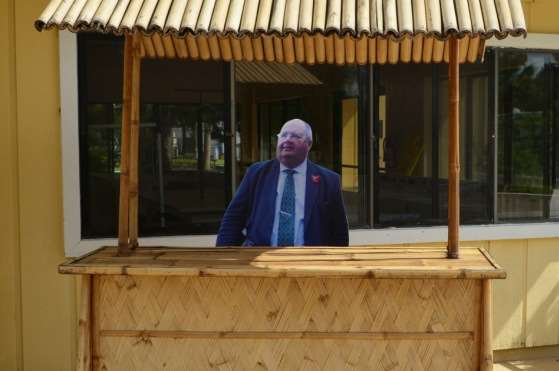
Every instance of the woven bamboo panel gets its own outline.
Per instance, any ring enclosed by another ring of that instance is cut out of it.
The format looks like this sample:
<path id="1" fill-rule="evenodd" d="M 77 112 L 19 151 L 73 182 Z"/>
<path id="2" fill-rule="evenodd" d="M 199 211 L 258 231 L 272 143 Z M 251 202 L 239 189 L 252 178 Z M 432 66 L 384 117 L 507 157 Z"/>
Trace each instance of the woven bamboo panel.
<path id="1" fill-rule="evenodd" d="M 471 342 L 461 341 L 400 341 L 396 342 L 376 341 L 365 342 L 361 341 L 265 340 L 214 340 L 152 339 L 141 341 L 130 338 L 107 338 L 102 340 L 101 347 L 104 356 L 96 370 L 126 370 L 148 371 L 157 370 L 266 370 L 330 370 L 334 371 L 353 370 L 370 370 L 435 371 L 476 370 L 477 366 L 471 358 L 470 350 Z"/>
<path id="2" fill-rule="evenodd" d="M 226 370 L 277 369 L 287 370 L 308 369 L 343 370 L 347 369 L 410 370 L 476 370 L 479 363 L 479 344 L 481 280 L 407 279 L 197 277 L 179 276 L 124 276 L 94 275 L 94 312 L 93 316 L 94 370 L 189 370 L 222 369 Z"/>

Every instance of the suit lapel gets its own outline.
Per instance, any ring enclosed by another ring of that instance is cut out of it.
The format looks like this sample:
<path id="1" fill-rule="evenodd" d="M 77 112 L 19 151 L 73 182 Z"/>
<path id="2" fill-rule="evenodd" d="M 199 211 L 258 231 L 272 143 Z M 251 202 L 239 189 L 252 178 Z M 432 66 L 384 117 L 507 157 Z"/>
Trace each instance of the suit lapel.
<path id="1" fill-rule="evenodd" d="M 271 167 L 271 171 L 266 175 L 262 189 L 264 193 L 262 194 L 263 203 L 262 207 L 263 207 L 264 220 L 261 221 L 263 226 L 263 234 L 267 239 L 267 245 L 271 245 L 271 236 L 273 227 L 275 206 L 277 195 L 277 190 L 279 175 L 279 161 L 275 160 L 274 161 Z M 259 220 L 254 222 L 259 223 Z"/>
<path id="2" fill-rule="evenodd" d="M 316 202 L 320 185 L 320 176 L 315 165 L 309 160 L 307 163 L 306 186 L 305 193 L 305 205 L 304 226 L 305 236 L 307 236 L 308 228 L 314 206 Z"/>

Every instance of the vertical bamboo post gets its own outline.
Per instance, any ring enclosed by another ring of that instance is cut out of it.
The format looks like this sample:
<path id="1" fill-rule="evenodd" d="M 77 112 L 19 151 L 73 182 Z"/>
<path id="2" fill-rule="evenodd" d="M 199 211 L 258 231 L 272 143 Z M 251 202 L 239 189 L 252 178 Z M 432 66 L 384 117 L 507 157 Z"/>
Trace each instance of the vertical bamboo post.
<path id="1" fill-rule="evenodd" d="M 78 337 L 77 362 L 77 371 L 91 371 L 91 295 L 92 291 L 91 288 L 92 282 L 90 275 L 81 275 L 81 291 L 80 289 L 81 296 L 80 309 L 78 321 Z"/>
<path id="2" fill-rule="evenodd" d="M 491 291 L 492 284 L 490 279 L 486 279 L 482 281 L 482 325 L 480 369 L 482 371 L 492 371 L 493 369 L 492 335 L 492 289 Z"/>
<path id="3" fill-rule="evenodd" d="M 456 259 L 459 258 L 459 235 L 460 213 L 460 173 L 459 140 L 459 50 L 458 39 L 452 36 L 449 41 L 449 130 L 448 179 L 448 241 L 447 254 L 448 258 Z"/>
<path id="4" fill-rule="evenodd" d="M 138 200 L 139 196 L 138 192 L 139 154 L 140 115 L 140 97 L 141 49 L 141 35 L 136 31 L 132 37 L 131 85 L 130 118 L 130 166 L 129 189 L 129 246 L 132 250 L 138 246 Z"/>
<path id="5" fill-rule="evenodd" d="M 118 255 L 126 255 L 130 253 L 129 242 L 129 171 L 130 149 L 130 126 L 131 106 L 132 62 L 133 47 L 132 42 L 132 36 L 127 34 L 125 37 L 124 51 L 123 72 L 122 120 L 121 131 L 121 140 L 120 179 L 119 208 L 118 245 Z"/>

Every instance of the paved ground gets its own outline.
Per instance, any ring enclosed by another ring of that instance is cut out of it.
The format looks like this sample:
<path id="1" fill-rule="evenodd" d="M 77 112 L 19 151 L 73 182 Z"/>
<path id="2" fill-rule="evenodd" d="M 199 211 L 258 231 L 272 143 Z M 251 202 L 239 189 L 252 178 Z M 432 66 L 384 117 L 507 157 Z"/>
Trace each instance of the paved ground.
<path id="1" fill-rule="evenodd" d="M 522 370 L 533 371 L 559 371 L 559 353 L 556 357 L 530 360 L 510 361 L 501 362 L 494 365 L 494 371 L 518 371 Z"/>

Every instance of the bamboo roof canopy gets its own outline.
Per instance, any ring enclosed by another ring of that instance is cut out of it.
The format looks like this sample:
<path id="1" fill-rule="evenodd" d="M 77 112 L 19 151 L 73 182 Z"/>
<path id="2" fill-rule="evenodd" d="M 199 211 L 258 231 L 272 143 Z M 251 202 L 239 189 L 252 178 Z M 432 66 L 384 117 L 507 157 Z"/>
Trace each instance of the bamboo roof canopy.
<path id="1" fill-rule="evenodd" d="M 138 245 L 138 168 L 141 58 L 184 58 L 208 60 L 262 61 L 283 63 L 378 64 L 403 62 L 428 63 L 446 61 L 449 67 L 449 139 L 448 245 L 447 258 L 459 259 L 460 192 L 459 119 L 459 63 L 476 62 L 484 49 L 484 41 L 488 38 L 527 35 L 521 0 L 51 0 L 34 25 L 39 31 L 50 28 L 67 29 L 74 32 L 93 31 L 125 36 L 124 54 L 121 164 L 119 206 L 119 247 L 116 255 L 129 255 Z M 239 68 L 246 81 L 264 81 L 272 83 L 277 74 L 290 74 L 297 81 L 320 86 L 320 82 L 299 65 L 289 71 L 282 67 L 246 64 Z"/>
<path id="2" fill-rule="evenodd" d="M 145 247 L 136 250 L 132 256 L 115 257 L 116 247 L 104 247 L 84 257 L 79 258 L 59 266 L 60 273 L 85 274 L 211 276 L 276 277 L 347 277 L 390 278 L 451 278 L 474 279 L 505 278 L 506 272 L 494 262 L 484 249 L 462 246 L 460 259 L 446 259 L 446 248 L 429 246 L 398 248 L 393 247 L 376 248 L 352 246 L 348 248 L 240 248 L 219 249 L 205 248 L 183 248 L 179 249 L 166 247 L 156 248 Z"/>
<path id="3" fill-rule="evenodd" d="M 422 63 L 449 61 L 449 37 L 460 38 L 459 62 L 475 62 L 483 49 L 486 38 L 527 35 L 521 0 L 174 0 L 52 0 L 34 24 L 38 30 L 55 28 L 73 31 L 94 31 L 119 35 L 139 32 L 143 35 L 140 53 L 143 57 L 259 61 L 290 63 L 315 63 L 358 64 L 411 62 Z"/>

